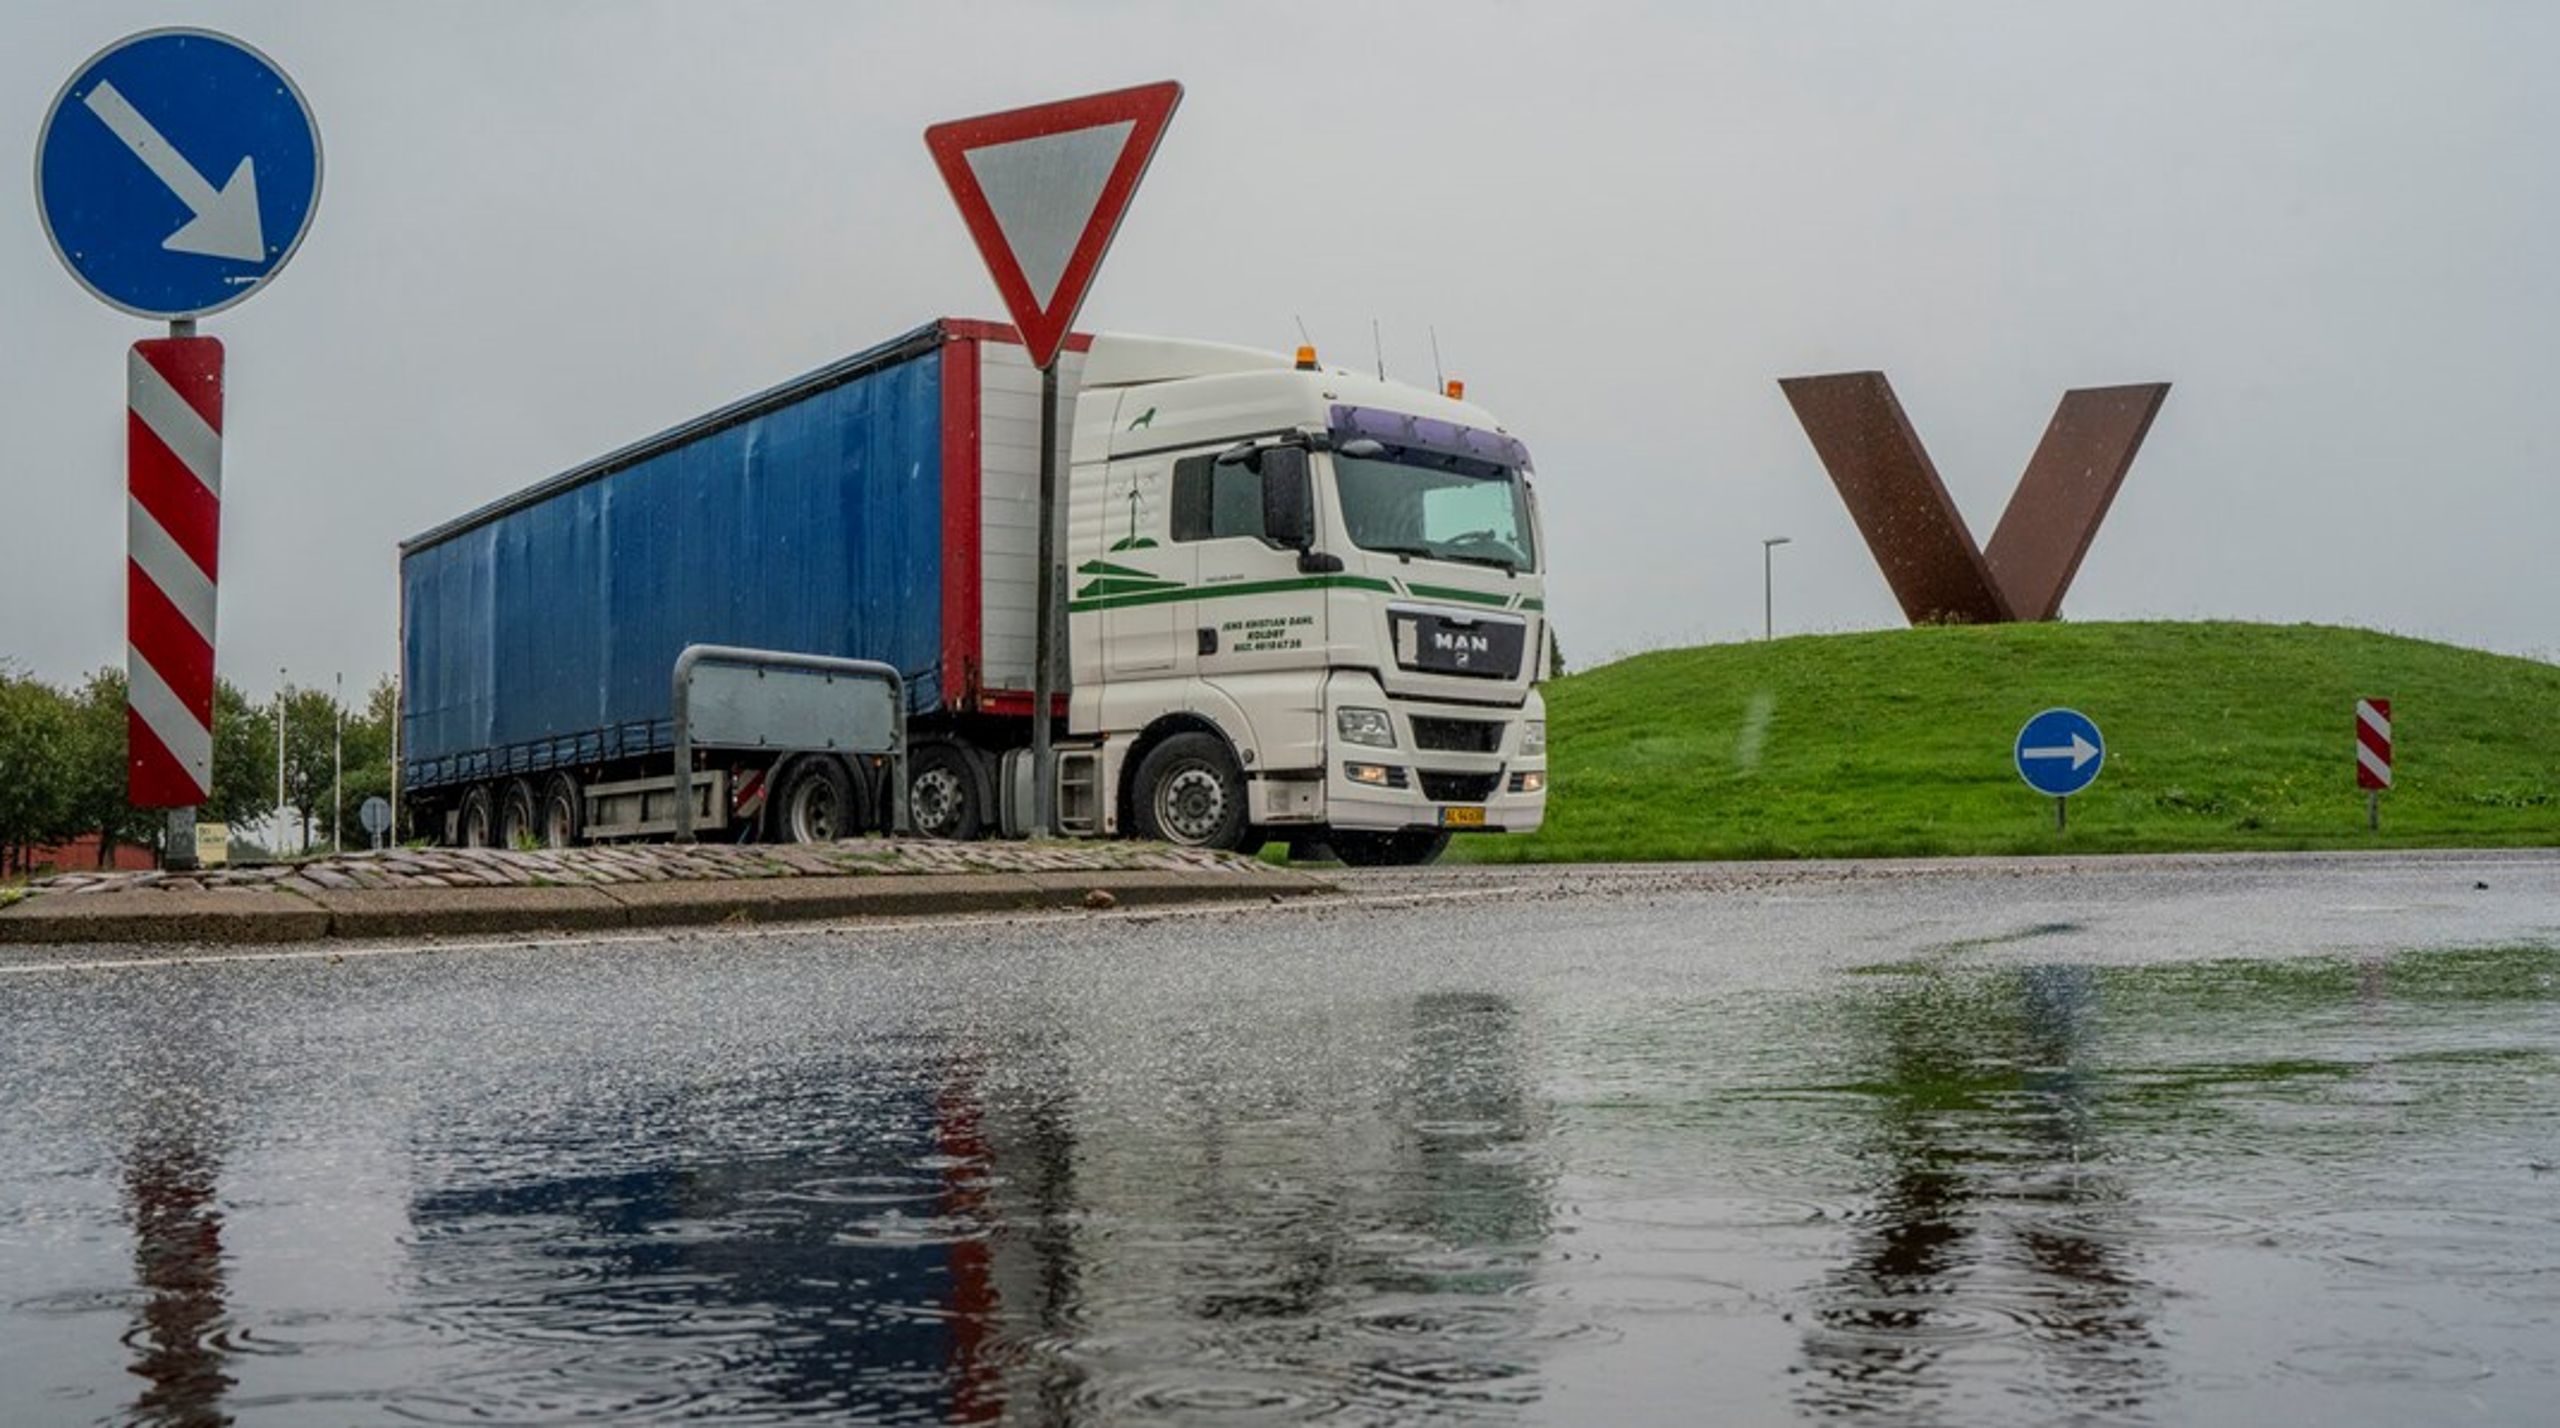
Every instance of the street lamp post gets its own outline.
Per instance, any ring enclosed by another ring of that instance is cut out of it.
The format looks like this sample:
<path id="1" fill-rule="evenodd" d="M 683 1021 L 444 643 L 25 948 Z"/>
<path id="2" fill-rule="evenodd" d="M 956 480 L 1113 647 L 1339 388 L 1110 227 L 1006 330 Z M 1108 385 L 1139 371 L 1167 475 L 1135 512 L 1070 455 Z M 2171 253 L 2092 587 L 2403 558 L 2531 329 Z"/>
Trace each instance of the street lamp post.
<path id="1" fill-rule="evenodd" d="M 338 672 L 333 677 L 335 724 L 333 743 L 332 834 L 332 854 L 343 854 L 343 733 L 345 708 L 343 702 L 343 672 Z"/>
<path id="2" fill-rule="evenodd" d="M 1764 642 L 1774 638 L 1772 558 L 1774 547 L 1792 542 L 1789 536 L 1763 538 L 1764 556 Z"/>
<path id="3" fill-rule="evenodd" d="M 287 670 L 280 666 L 278 687 L 276 695 L 277 764 L 276 803 L 275 811 L 277 852 L 281 852 L 284 841 L 286 776 L 285 751 L 286 692 Z"/>

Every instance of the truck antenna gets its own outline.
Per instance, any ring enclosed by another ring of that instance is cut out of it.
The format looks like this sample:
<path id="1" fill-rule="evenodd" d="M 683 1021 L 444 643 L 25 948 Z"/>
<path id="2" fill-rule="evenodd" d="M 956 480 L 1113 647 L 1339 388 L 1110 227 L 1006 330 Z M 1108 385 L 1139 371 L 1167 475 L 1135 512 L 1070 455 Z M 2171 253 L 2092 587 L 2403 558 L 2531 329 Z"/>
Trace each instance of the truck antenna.
<path id="1" fill-rule="evenodd" d="M 1386 370 L 1383 357 L 1383 349 L 1379 321 L 1374 316 L 1372 320 L 1373 338 L 1373 348 L 1376 358 L 1378 380 L 1382 382 L 1386 381 Z"/>
<path id="2" fill-rule="evenodd" d="M 1429 328 L 1434 367 L 1434 380 L 1435 390 L 1446 392 L 1446 381 L 1436 334 L 1436 324 Z"/>

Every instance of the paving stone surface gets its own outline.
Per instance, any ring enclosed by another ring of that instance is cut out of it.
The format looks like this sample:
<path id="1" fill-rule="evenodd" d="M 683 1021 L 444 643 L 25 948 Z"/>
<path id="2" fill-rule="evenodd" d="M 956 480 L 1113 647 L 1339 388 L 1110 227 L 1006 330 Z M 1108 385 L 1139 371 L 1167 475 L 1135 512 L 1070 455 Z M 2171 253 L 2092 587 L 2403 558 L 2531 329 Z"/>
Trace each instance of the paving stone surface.
<path id="1" fill-rule="evenodd" d="M 589 887 L 817 877 L 979 874 L 1178 873 L 1192 876 L 1271 871 L 1255 860 L 1227 853 L 1132 842 L 944 842 L 909 839 L 861 839 L 821 845 L 625 845 L 561 850 L 405 849 L 353 853 L 292 863 L 218 868 L 185 874 L 162 872 L 74 872 L 33 883 L 25 892 L 32 899 L 150 891 L 184 894 L 267 888 L 311 895 L 353 891 L 488 887 Z"/>

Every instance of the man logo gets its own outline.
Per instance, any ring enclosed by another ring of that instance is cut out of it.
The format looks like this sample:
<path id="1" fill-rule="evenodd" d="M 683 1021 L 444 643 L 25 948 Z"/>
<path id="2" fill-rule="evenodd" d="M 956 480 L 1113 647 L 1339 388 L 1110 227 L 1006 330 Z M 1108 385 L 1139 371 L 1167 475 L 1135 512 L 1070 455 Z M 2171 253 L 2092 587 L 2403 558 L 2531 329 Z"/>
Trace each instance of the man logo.
<path id="1" fill-rule="evenodd" d="M 1490 637 L 1480 634 L 1471 635 L 1455 634 L 1444 631 L 1434 634 L 1434 648 L 1459 654 L 1462 660 L 1470 654 L 1488 654 L 1492 651 Z"/>
<path id="2" fill-rule="evenodd" d="M 1994 623 L 2058 618 L 2061 602 L 2170 387 L 2167 382 L 2066 391 L 1986 550 L 1977 545 L 1882 373 L 1869 371 L 1782 379 L 1780 384 L 1911 623 Z"/>

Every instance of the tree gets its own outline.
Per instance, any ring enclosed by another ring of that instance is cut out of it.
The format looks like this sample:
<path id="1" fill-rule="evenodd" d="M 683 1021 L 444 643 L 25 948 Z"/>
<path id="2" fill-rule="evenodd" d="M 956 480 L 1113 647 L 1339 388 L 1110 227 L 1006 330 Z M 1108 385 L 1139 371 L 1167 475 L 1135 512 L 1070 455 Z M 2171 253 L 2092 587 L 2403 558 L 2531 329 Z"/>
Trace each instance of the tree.
<path id="1" fill-rule="evenodd" d="M 31 848 L 68 839 L 81 831 L 77 826 L 77 732 L 72 703 L 50 685 L 0 666 L 0 871 L 26 869 Z"/>
<path id="2" fill-rule="evenodd" d="M 129 743 L 127 675 L 112 666 L 93 671 L 76 695 L 66 701 L 73 723 L 70 752 L 73 769 L 69 790 L 76 833 L 94 832 L 99 838 L 98 859 L 102 866 L 110 860 L 116 846 L 158 846 L 164 824 L 158 810 L 138 810 L 129 803 Z"/>
<path id="3" fill-rule="evenodd" d="M 339 706 L 327 690 L 287 687 L 284 696 L 285 720 L 285 803 L 298 817 L 301 847 L 309 848 L 315 821 L 325 823 L 334 775 Z"/>
<path id="4" fill-rule="evenodd" d="M 275 730 L 272 704 L 253 705 L 241 691 L 226 680 L 217 680 L 215 691 L 215 749 L 211 791 L 199 814 L 205 820 L 237 825 L 262 818 L 275 809 Z"/>
<path id="5" fill-rule="evenodd" d="M 102 864 L 118 845 L 158 845 L 164 836 L 165 816 L 161 809 L 135 809 L 130 802 L 130 750 L 127 673 L 108 666 L 93 673 L 72 700 L 75 820 L 77 833 L 97 832 Z M 236 687 L 218 679 L 215 689 L 215 743 L 211 790 L 197 812 L 204 821 L 230 823 L 258 818 L 273 807 L 273 717 L 251 706 Z"/>

